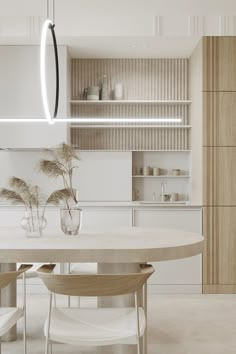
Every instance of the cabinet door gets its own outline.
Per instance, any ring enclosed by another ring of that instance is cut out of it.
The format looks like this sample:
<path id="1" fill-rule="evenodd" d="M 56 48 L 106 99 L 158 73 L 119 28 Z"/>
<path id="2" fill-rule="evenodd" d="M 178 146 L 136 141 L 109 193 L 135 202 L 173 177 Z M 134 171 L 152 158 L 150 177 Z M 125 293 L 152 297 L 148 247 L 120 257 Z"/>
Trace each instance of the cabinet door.
<path id="1" fill-rule="evenodd" d="M 236 146 L 236 122 L 235 118 L 236 106 L 236 92 L 203 92 L 203 104 L 204 108 L 203 125 L 203 146 Z"/>
<path id="2" fill-rule="evenodd" d="M 236 289 L 236 213 L 236 207 L 205 207 L 203 210 L 203 227 L 205 239 L 205 245 L 203 261 L 203 276 L 204 292 L 224 292 L 235 293 Z"/>
<path id="3" fill-rule="evenodd" d="M 40 83 L 40 58 L 38 46 L 0 46 L 0 118 L 30 118 L 36 119 L 44 117 Z M 19 148 L 23 149 L 51 147 L 67 140 L 67 125 L 62 123 L 57 123 L 51 127 L 45 120 L 45 123 L 18 123 L 1 124 L 0 131 L 0 148 Z M 67 116 L 68 110 L 68 69 L 68 55 L 66 46 L 58 46 L 60 85 L 58 113 L 58 117 L 63 118 Z M 54 55 L 53 48 L 48 45 L 47 52 L 47 77 L 48 99 L 50 103 L 50 110 L 52 113 L 55 97 L 55 84 Z"/>
<path id="4" fill-rule="evenodd" d="M 227 206 L 236 205 L 236 185 L 235 181 L 236 171 L 236 147 L 204 147 L 203 150 L 204 166 L 203 193 L 203 197 L 204 205 Z"/>
<path id="5" fill-rule="evenodd" d="M 121 227 L 132 226 L 132 210 L 126 209 L 83 209 L 82 214 L 82 230 L 91 229 L 95 228 L 98 229 L 104 229 L 108 228 Z"/>
<path id="6" fill-rule="evenodd" d="M 132 201 L 132 157 L 131 152 L 113 152 L 85 151 L 81 151 L 79 165 L 78 178 L 75 182 L 75 187 L 77 187 L 79 191 L 79 200 L 82 201 Z"/>
<path id="7" fill-rule="evenodd" d="M 204 56 L 203 60 L 204 64 L 204 76 L 203 91 L 236 91 L 236 63 L 235 59 L 236 55 L 236 36 L 218 36 L 216 37 L 203 37 L 204 49 Z"/>
<path id="8" fill-rule="evenodd" d="M 190 258 L 161 262 L 157 262 L 153 264 L 156 271 L 149 281 L 149 288 L 151 292 L 179 293 L 186 292 L 201 293 L 202 289 L 202 259 L 201 254 Z M 197 232 L 201 233 L 201 210 L 167 210 L 135 210 L 134 215 L 134 226 L 168 228 L 181 229 L 186 231 Z"/>

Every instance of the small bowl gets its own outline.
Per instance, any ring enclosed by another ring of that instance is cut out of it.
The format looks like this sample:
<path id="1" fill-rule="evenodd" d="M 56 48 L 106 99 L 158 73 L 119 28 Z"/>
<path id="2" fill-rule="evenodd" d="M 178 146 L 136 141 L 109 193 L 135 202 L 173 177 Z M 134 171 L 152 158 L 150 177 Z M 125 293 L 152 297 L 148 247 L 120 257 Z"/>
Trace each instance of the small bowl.
<path id="1" fill-rule="evenodd" d="M 176 176 L 179 176 L 181 172 L 181 170 L 179 169 L 172 169 L 172 174 Z"/>

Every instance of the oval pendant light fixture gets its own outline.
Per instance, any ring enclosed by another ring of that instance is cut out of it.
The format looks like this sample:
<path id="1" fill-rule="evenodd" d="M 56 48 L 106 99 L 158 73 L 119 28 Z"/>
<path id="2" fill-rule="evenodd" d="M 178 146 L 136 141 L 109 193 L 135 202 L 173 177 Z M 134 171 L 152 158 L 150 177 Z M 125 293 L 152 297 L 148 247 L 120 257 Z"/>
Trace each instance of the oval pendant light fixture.
<path id="1" fill-rule="evenodd" d="M 47 120 L 50 124 L 54 124 L 54 118 L 57 117 L 59 97 L 59 64 L 58 57 L 57 44 L 55 32 L 54 28 L 55 28 L 54 20 L 55 18 L 55 0 L 53 0 L 53 22 L 47 18 L 45 22 L 44 22 L 42 30 L 40 48 L 40 71 L 41 89 L 42 99 L 45 116 Z M 50 112 L 48 99 L 46 79 L 46 56 L 47 36 L 49 30 L 52 37 L 54 52 L 55 61 L 56 81 L 56 87 L 55 98 L 54 111 L 52 116 Z M 47 1 L 47 17 L 48 17 L 48 0 Z"/>

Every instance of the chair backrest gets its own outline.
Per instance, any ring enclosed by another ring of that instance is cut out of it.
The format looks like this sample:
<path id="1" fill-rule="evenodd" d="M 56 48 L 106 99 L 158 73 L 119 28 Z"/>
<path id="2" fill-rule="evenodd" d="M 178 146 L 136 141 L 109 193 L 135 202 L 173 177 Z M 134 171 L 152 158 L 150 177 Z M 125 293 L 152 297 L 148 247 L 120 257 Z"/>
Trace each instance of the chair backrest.
<path id="1" fill-rule="evenodd" d="M 55 266 L 56 265 L 44 265 L 38 269 L 38 274 L 45 284 L 49 291 L 59 294 L 74 296 L 109 296 L 122 295 L 136 292 L 137 290 L 141 288 L 154 271 L 153 266 L 145 264 L 140 266 L 140 273 L 116 274 L 99 274 L 93 275 L 65 274 L 61 275 L 51 273 Z"/>
<path id="2" fill-rule="evenodd" d="M 18 276 L 32 267 L 32 265 L 30 264 L 22 264 L 17 271 L 5 272 L 0 272 L 0 289 L 4 288 L 5 287 L 13 281 L 15 281 Z"/>

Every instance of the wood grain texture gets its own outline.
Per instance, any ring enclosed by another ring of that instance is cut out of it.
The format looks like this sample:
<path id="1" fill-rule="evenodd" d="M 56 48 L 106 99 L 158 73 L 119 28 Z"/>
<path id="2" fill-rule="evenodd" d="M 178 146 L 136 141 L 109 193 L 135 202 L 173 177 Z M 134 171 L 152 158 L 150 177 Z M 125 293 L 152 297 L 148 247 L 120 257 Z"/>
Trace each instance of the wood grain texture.
<path id="1" fill-rule="evenodd" d="M 203 285 L 203 294 L 236 294 L 236 285 Z"/>
<path id="2" fill-rule="evenodd" d="M 204 123 L 203 128 L 203 146 L 236 146 L 236 121 L 235 117 L 236 107 L 236 92 L 203 92 L 203 107 L 204 105 L 203 120 Z"/>
<path id="3" fill-rule="evenodd" d="M 203 159 L 204 163 L 203 176 L 203 204 L 207 206 L 236 206 L 236 185 L 235 181 L 236 171 L 236 147 L 203 147 Z"/>
<path id="4" fill-rule="evenodd" d="M 235 59 L 236 55 L 236 36 L 231 36 L 225 37 L 220 36 L 216 37 L 203 37 L 204 53 L 204 70 L 203 91 L 236 91 L 236 63 Z"/>
<path id="5" fill-rule="evenodd" d="M 203 263 L 203 282 L 204 286 L 213 285 L 226 286 L 226 288 L 231 289 L 229 285 L 236 287 L 236 260 L 235 256 L 236 242 L 236 207 L 204 207 L 203 212 L 204 217 L 203 220 L 203 233 L 205 237 L 205 243 Z"/>
<path id="6" fill-rule="evenodd" d="M 0 272 L 0 289 L 2 289 L 4 288 L 12 282 L 16 280 L 17 277 L 28 270 L 32 267 L 32 265 L 26 264 L 22 264 L 17 271 L 4 272 Z"/>
<path id="7" fill-rule="evenodd" d="M 154 271 L 154 268 L 150 265 L 146 264 L 144 265 L 140 265 L 139 273 L 119 274 L 107 274 L 85 275 L 72 274 L 62 275 L 50 274 L 48 271 L 44 272 L 44 266 L 38 269 L 38 276 L 42 279 L 49 291 L 59 294 L 74 296 L 109 296 L 130 294 L 139 290 L 144 284 Z"/>
<path id="8" fill-rule="evenodd" d="M 205 248 L 203 260 L 203 266 L 204 284 L 203 289 L 204 293 L 235 293 L 236 285 L 236 262 L 235 260 L 236 248 L 235 236 L 236 232 L 236 225 L 235 221 L 236 213 L 236 185 L 235 181 L 236 169 L 236 125 L 235 121 L 236 101 L 236 37 L 203 37 L 203 44 L 203 162 L 203 198 L 205 206 L 203 216 L 203 221 L 205 241 Z"/>
<path id="9" fill-rule="evenodd" d="M 124 99 L 129 100 L 188 100 L 188 59 L 72 59 L 72 76 L 71 95 L 72 100 L 83 99 L 83 92 L 85 87 L 96 85 L 100 85 L 104 74 L 107 75 L 110 94 L 110 99 L 112 99 L 112 92 L 115 82 L 122 82 L 124 87 Z M 190 134 L 189 129 L 169 129 L 167 130 L 155 128 L 149 123 L 151 128 L 136 128 L 134 123 L 132 129 L 126 127 L 127 123 L 123 123 L 121 128 L 87 128 L 79 129 L 72 126 L 71 131 L 71 142 L 76 145 L 81 149 L 90 150 L 88 149 L 130 150 L 134 149 L 141 150 L 157 149 L 162 150 L 170 149 L 179 150 L 189 150 L 189 138 Z M 181 125 L 189 125 L 189 109 L 188 105 L 170 105 L 138 104 L 120 104 L 104 105 L 71 105 L 71 117 L 119 117 L 123 118 L 154 117 L 159 117 L 163 118 L 168 117 L 182 118 Z M 175 126 L 177 123 L 167 123 L 171 126 Z"/>
<path id="10" fill-rule="evenodd" d="M 124 89 L 124 99 L 133 100 L 145 99 L 150 100 L 184 100 L 188 99 L 188 59 L 183 58 L 178 59 L 72 59 L 72 76 L 71 91 L 73 100 L 79 99 L 83 99 L 83 92 L 85 87 L 100 85 L 105 74 L 108 79 L 108 86 L 112 99 L 112 90 L 116 82 L 122 82 Z"/>
<path id="11" fill-rule="evenodd" d="M 71 131 L 71 142 L 82 150 L 187 150 L 190 148 L 189 137 L 189 129 L 173 128 L 175 129 L 167 128 L 168 129 L 148 128 L 72 128 Z"/>
<path id="12" fill-rule="evenodd" d="M 79 233 L 79 237 L 66 237 L 62 232 L 50 233 L 45 234 L 43 238 L 31 239 L 25 237 L 24 232 L 16 228 L 0 229 L 0 263 L 20 262 L 24 261 L 31 262 L 47 262 L 51 263 L 74 262 L 120 263 L 141 263 L 186 258 L 202 253 L 203 241 L 201 234 L 174 229 L 146 228 L 140 227 L 129 227 L 125 228 L 108 229 L 93 231 L 87 230 Z"/>

